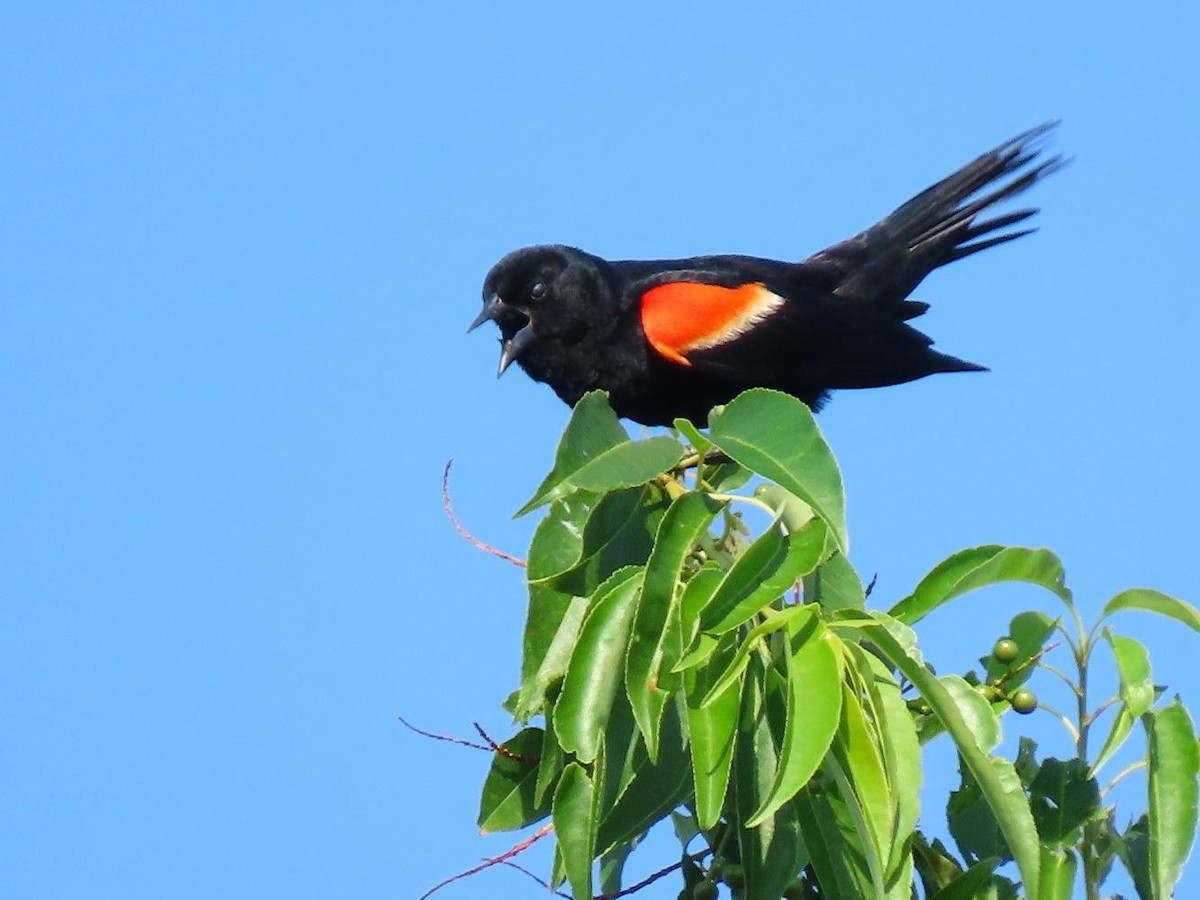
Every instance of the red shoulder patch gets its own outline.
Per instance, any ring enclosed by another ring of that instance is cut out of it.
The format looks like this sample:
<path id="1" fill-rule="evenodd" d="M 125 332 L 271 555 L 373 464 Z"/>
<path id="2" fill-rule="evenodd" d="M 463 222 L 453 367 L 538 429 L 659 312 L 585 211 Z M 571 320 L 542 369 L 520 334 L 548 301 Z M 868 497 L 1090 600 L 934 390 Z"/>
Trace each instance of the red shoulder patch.
<path id="1" fill-rule="evenodd" d="M 677 363 L 691 365 L 685 355 L 690 352 L 713 347 L 734 339 L 777 310 L 785 301 L 758 283 L 750 283 L 732 288 L 693 282 L 680 281 L 663 284 L 643 292 L 640 311 L 642 327 L 647 339 L 658 353 Z"/>

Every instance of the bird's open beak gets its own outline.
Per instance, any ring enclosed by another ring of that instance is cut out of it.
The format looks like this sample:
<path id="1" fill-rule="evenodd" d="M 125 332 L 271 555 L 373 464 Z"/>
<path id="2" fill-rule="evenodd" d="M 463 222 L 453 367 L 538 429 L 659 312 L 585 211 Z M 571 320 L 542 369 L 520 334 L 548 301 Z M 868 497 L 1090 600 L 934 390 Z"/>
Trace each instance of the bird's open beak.
<path id="1" fill-rule="evenodd" d="M 474 330 L 481 325 L 488 321 L 495 320 L 504 307 L 504 303 L 498 294 L 493 294 L 485 303 L 483 308 L 479 315 L 474 319 L 467 329 L 468 333 Z"/>
<path id="2" fill-rule="evenodd" d="M 521 354 L 535 338 L 532 324 L 528 324 L 516 333 L 511 339 L 503 341 L 497 376 L 500 377 L 505 371 Z"/>
<path id="3" fill-rule="evenodd" d="M 524 325 L 510 338 L 501 342 L 501 353 L 497 375 L 499 377 L 520 356 L 536 337 L 528 315 L 505 304 L 498 294 L 493 294 L 485 303 L 482 310 L 469 326 L 468 333 L 488 321 L 498 321 L 503 316 L 510 327 L 524 321 Z"/>

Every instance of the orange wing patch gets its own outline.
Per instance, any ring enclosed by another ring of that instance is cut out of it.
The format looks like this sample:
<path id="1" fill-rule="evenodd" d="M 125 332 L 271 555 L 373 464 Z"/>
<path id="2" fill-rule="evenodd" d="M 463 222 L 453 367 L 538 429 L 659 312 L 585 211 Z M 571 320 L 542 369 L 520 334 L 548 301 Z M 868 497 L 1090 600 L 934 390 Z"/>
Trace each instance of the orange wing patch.
<path id="1" fill-rule="evenodd" d="M 667 283 L 647 290 L 641 297 L 641 322 L 648 341 L 662 356 L 684 365 L 692 365 L 686 358 L 686 353 L 713 347 L 734 339 L 777 310 L 785 301 L 758 283 L 750 283 L 734 288 L 682 281 Z"/>

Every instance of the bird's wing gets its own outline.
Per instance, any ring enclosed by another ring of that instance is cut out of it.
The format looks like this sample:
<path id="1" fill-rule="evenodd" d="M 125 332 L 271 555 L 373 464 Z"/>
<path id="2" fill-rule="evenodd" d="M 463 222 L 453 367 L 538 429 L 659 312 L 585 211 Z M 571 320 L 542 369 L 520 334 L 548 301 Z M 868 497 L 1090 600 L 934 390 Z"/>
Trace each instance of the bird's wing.
<path id="1" fill-rule="evenodd" d="M 666 280 L 641 292 L 639 313 L 642 329 L 649 344 L 661 356 L 679 364 L 690 365 L 689 355 L 736 341 L 779 311 L 787 301 L 760 282 L 745 282 L 738 284 L 715 284 L 689 280 Z"/>

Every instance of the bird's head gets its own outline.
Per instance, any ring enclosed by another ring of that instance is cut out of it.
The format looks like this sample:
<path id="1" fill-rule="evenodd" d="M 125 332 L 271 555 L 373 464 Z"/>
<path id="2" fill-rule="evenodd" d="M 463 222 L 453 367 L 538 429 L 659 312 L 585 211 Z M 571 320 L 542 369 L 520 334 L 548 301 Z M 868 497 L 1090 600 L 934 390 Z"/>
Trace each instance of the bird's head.
<path id="1" fill-rule="evenodd" d="M 557 245 L 543 245 L 513 251 L 500 260 L 487 275 L 483 287 L 483 308 L 467 330 L 473 330 L 488 320 L 496 322 L 501 332 L 501 353 L 498 374 L 502 374 L 514 360 L 524 362 L 541 350 L 561 350 L 578 341 L 589 325 L 604 261 L 576 249 Z"/>

